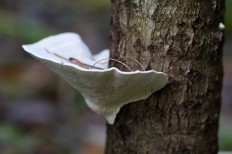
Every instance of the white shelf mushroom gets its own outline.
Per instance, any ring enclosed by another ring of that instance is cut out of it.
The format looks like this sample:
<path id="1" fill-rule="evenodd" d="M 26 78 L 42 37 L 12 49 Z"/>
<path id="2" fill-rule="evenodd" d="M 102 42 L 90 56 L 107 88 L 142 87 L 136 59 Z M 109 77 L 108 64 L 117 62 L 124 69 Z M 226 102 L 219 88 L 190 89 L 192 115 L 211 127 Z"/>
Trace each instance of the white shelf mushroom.
<path id="1" fill-rule="evenodd" d="M 24 50 L 26 51 L 38 60 L 46 65 L 51 70 L 59 75 L 83 95 L 87 104 L 92 110 L 105 117 L 109 124 L 113 124 L 118 113 L 123 105 L 149 97 L 153 93 L 164 87 L 168 82 L 168 78 L 166 74 L 152 70 L 146 71 L 138 71 L 124 72 L 114 67 L 108 68 L 109 58 L 109 50 L 102 50 L 98 55 L 93 55 L 77 33 L 63 33 L 46 38 L 36 43 L 28 45 L 23 45 Z"/>
<path id="2" fill-rule="evenodd" d="M 220 24 L 219 22 L 219 28 L 220 30 L 224 30 L 225 29 L 225 25 L 221 22 Z"/>

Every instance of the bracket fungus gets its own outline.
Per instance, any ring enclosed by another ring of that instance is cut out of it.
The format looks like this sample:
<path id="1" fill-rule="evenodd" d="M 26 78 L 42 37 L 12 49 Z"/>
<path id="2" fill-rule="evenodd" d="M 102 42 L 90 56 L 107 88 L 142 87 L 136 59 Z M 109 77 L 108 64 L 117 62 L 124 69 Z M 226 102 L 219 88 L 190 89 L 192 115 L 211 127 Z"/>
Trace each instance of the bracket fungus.
<path id="1" fill-rule="evenodd" d="M 65 80 L 73 87 L 79 91 L 84 97 L 87 104 L 92 110 L 105 117 L 109 124 L 113 124 L 117 114 L 122 106 L 131 102 L 145 99 L 155 92 L 164 87 L 168 82 L 168 78 L 166 74 L 152 70 L 146 71 L 134 71 L 126 72 L 114 67 L 109 67 L 109 62 L 110 58 L 109 50 L 104 50 L 97 54 L 93 55 L 77 33 L 64 33 L 48 37 L 36 43 L 27 45 L 23 45 L 23 49 L 45 65 L 54 72 L 61 76 Z"/>

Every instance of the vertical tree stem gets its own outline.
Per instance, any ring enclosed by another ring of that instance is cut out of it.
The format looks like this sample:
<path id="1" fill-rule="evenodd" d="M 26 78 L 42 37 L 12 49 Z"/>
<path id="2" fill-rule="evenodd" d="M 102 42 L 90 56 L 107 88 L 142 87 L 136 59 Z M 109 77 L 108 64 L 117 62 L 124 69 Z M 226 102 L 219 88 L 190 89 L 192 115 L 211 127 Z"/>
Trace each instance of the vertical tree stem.
<path id="1" fill-rule="evenodd" d="M 124 107 L 118 115 L 114 125 L 107 125 L 107 133 L 106 154 L 216 154 L 218 150 L 217 139 L 218 123 L 221 99 L 221 92 L 223 71 L 222 66 L 222 51 L 223 33 L 219 28 L 219 23 L 223 22 L 224 18 L 224 0 L 153 0 L 112 0 L 111 51 L 111 57 L 122 61 L 124 57 L 132 57 L 140 61 L 147 70 L 151 69 L 164 72 L 168 74 L 170 82 L 165 88 L 154 94 L 147 100 L 129 104 Z M 133 61 L 124 61 L 130 68 L 139 69 L 139 66 L 135 65 Z M 113 62 L 112 61 L 111 65 L 121 68 L 123 67 Z"/>

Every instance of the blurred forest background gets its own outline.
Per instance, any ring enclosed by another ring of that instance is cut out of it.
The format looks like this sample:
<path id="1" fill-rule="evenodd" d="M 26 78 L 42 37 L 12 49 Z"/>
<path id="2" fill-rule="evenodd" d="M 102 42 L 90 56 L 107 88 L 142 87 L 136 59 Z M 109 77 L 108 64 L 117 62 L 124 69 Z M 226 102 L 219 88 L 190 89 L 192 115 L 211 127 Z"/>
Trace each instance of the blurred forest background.
<path id="1" fill-rule="evenodd" d="M 104 148 L 105 136 L 106 132 L 104 119 L 91 111 L 85 104 L 81 95 L 60 78 L 30 56 L 22 50 L 21 45 L 35 42 L 49 35 L 70 31 L 79 33 L 90 48 L 95 53 L 109 46 L 110 10 L 110 0 L 99 0 L 95 1 L 91 0 L 48 0 L 44 1 L 28 0 L 0 0 L 0 154 L 103 154 Z M 223 99 L 220 122 L 220 129 L 219 136 L 220 150 L 232 151 L 232 51 L 232 0 L 226 0 L 226 26 L 224 54 L 224 76 Z"/>

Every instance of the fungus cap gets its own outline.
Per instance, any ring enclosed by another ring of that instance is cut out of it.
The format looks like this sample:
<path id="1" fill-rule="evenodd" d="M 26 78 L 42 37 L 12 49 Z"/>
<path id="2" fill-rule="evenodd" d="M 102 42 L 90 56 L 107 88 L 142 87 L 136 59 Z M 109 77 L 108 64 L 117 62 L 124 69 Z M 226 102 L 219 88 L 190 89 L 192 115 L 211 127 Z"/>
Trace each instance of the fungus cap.
<path id="1" fill-rule="evenodd" d="M 113 124 L 118 113 L 123 105 L 140 100 L 145 99 L 155 92 L 164 87 L 168 82 L 168 78 L 166 74 L 152 70 L 146 71 L 139 71 L 125 72 L 113 67 L 108 68 L 109 58 L 110 57 L 109 50 L 106 49 L 95 55 L 92 54 L 79 35 L 75 33 L 64 33 L 48 37 L 36 43 L 27 45 L 23 45 L 23 49 L 48 67 L 52 71 L 59 75 L 83 95 L 87 104 L 92 110 L 105 117 L 109 124 Z M 105 58 L 107 60 L 100 61 Z M 94 69 L 90 67 L 94 65 Z"/>

